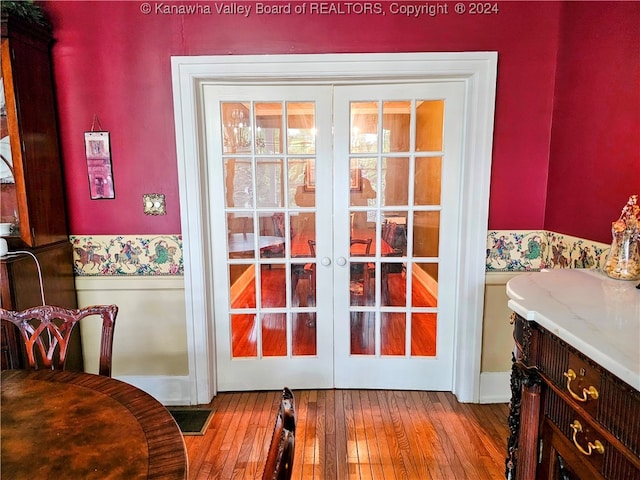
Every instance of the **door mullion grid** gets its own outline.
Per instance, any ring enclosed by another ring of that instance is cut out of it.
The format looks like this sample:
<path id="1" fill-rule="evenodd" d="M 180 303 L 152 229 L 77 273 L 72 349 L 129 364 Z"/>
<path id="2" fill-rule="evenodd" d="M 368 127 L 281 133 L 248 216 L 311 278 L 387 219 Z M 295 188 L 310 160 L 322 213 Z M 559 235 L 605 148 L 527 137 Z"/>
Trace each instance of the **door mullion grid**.
<path id="1" fill-rule="evenodd" d="M 292 299 L 293 294 L 292 289 L 291 277 L 290 273 L 292 269 L 291 258 L 292 258 L 291 247 L 291 233 L 289 202 L 289 163 L 290 159 L 288 153 L 283 150 L 282 154 L 284 173 L 283 171 L 284 181 L 284 200 L 285 230 L 285 255 L 284 261 L 285 275 L 285 286 L 286 330 L 287 358 L 291 358 L 293 353 L 292 343 L 293 341 L 293 324 Z M 284 136 L 286 137 L 286 131 Z"/>
<path id="2" fill-rule="evenodd" d="M 252 185 L 252 220 L 254 236 L 253 263 L 255 271 L 255 280 L 256 308 L 255 320 L 256 330 L 257 358 L 262 360 L 263 356 L 262 325 L 263 320 L 262 301 L 262 284 L 261 280 L 262 272 L 259 244 L 260 238 L 260 217 L 258 209 L 257 200 L 258 191 L 257 184 L 257 177 L 258 171 L 257 167 L 256 146 L 256 129 L 254 110 L 255 112 L 255 103 L 252 99 L 249 103 L 249 117 L 251 124 L 251 148 L 250 153 L 252 177 L 251 183 Z"/>
<path id="3" fill-rule="evenodd" d="M 287 140 L 286 121 L 284 114 L 282 120 L 283 124 L 282 147 L 281 156 L 283 164 L 284 189 L 283 208 L 285 219 L 285 230 L 283 233 L 285 236 L 285 244 L 284 259 L 285 279 L 286 339 L 286 352 L 287 358 L 291 358 L 293 351 L 292 347 L 293 335 L 293 317 L 294 313 L 291 311 L 292 305 L 292 290 L 291 275 L 288 273 L 292 270 L 291 259 L 292 255 L 291 250 L 291 233 L 289 202 L 289 166 L 290 158 L 286 149 Z M 282 111 L 285 112 L 284 101 L 282 101 Z"/>
<path id="4" fill-rule="evenodd" d="M 381 257 L 382 245 L 382 238 L 381 234 L 382 216 L 381 212 L 382 200 L 380 194 L 382 191 L 382 166 L 384 139 L 384 119 L 383 100 L 378 100 L 378 124 L 377 128 L 379 133 L 377 140 L 378 145 L 377 152 L 376 171 L 377 181 L 376 190 L 378 193 L 376 196 L 376 216 L 375 231 L 376 247 L 374 265 L 374 302 L 376 309 L 374 316 L 374 339 L 375 357 L 381 357 L 381 334 L 382 312 L 381 313 L 382 299 L 381 295 L 382 273 Z"/>
<path id="5" fill-rule="evenodd" d="M 405 304 L 406 325 L 405 332 L 405 358 L 411 358 L 411 344 L 412 316 L 413 306 L 411 305 L 412 299 L 413 270 L 414 220 L 415 178 L 416 144 L 416 125 L 417 109 L 415 97 L 411 101 L 410 130 L 409 155 L 409 177 L 408 188 L 406 229 L 407 233 L 407 252 Z"/>
<path id="6" fill-rule="evenodd" d="M 290 232 L 289 209 L 289 200 L 288 179 L 289 165 L 288 138 L 287 105 L 286 101 L 281 100 L 281 110 L 283 113 L 281 120 L 281 153 L 283 161 L 284 170 L 283 175 L 285 179 L 284 188 L 284 199 L 285 231 L 283 232 L 285 236 L 285 256 L 284 260 L 285 270 L 285 293 L 286 297 L 285 301 L 286 315 L 286 340 L 287 358 L 291 358 L 293 353 L 292 343 L 293 341 L 293 312 L 291 311 L 292 303 L 292 288 L 290 270 L 291 272 L 291 241 L 286 240 L 291 238 Z"/>

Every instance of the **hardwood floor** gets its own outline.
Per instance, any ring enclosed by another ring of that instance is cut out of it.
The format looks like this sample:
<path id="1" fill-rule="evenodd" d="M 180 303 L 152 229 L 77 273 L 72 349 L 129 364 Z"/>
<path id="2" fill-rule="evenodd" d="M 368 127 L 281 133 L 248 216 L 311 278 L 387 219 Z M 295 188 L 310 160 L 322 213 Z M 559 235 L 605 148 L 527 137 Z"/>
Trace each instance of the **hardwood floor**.
<path id="1" fill-rule="evenodd" d="M 233 357 L 254 357 L 258 355 L 258 350 L 256 330 L 258 326 L 256 315 L 252 314 L 235 314 L 231 316 L 232 347 Z M 411 334 L 411 354 L 419 356 L 436 356 L 437 314 L 414 313 L 412 319 L 413 328 Z M 262 356 L 279 356 L 286 355 L 286 315 L 278 313 L 266 314 L 262 321 Z M 405 338 L 406 320 L 404 314 L 386 313 L 382 315 L 381 338 L 381 354 L 386 355 L 405 355 Z M 351 353 L 357 355 L 375 355 L 375 344 L 374 315 L 360 312 L 353 312 L 351 316 Z M 315 312 L 294 313 L 292 325 L 293 336 L 292 347 L 294 355 L 316 355 Z M 262 267 L 260 293 L 262 306 L 268 308 L 283 308 L 286 304 L 285 291 L 283 287 L 285 283 L 285 271 L 281 268 L 270 268 Z M 399 273 L 390 273 L 388 277 L 390 301 L 389 305 L 404 306 L 406 285 L 403 275 Z M 256 294 L 255 281 L 244 285 L 234 297 L 233 308 L 256 308 Z M 417 285 L 412 290 L 412 304 L 420 306 L 437 306 L 437 300 L 431 293 Z M 300 281 L 295 296 L 292 300 L 297 307 L 300 303 L 300 298 L 308 299 L 308 281 Z"/>
<path id="2" fill-rule="evenodd" d="M 350 479 L 467 480 L 504 479 L 506 449 L 508 405 L 504 404 L 486 405 L 460 404 L 450 392 L 435 392 L 357 390 L 294 390 L 297 417 L 293 479 L 336 480 Z M 252 479 L 261 478 L 281 392 L 243 392 L 239 393 L 220 393 L 211 403 L 215 414 L 204 436 L 185 436 L 189 459 L 189 479 Z"/>

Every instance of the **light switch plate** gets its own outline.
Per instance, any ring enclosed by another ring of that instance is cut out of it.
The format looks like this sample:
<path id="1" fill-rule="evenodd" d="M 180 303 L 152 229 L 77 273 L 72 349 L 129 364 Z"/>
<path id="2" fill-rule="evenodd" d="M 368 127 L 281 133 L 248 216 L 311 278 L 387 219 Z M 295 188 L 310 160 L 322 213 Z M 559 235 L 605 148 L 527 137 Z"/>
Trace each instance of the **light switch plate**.
<path id="1" fill-rule="evenodd" d="M 147 215 L 165 215 L 166 211 L 165 194 L 153 193 L 151 194 L 143 194 L 143 201 L 144 213 Z"/>

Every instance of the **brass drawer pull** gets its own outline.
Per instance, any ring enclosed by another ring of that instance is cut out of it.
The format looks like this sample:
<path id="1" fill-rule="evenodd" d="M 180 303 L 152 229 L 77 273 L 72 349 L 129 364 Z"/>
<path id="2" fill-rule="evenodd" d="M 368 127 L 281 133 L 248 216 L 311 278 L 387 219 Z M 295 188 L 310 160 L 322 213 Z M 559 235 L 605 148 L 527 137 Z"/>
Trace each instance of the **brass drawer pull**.
<path id="1" fill-rule="evenodd" d="M 580 402 L 584 402 L 588 401 L 590 397 L 595 400 L 598 398 L 599 394 L 597 390 L 593 385 L 588 388 L 583 388 L 582 393 L 582 397 L 578 395 L 571 390 L 571 382 L 577 378 L 576 374 L 571 368 L 567 372 L 562 373 L 567 379 L 567 389 L 571 396 L 576 400 Z"/>
<path id="2" fill-rule="evenodd" d="M 579 432 L 582 432 L 582 426 L 578 420 L 574 420 L 574 421 L 570 426 L 573 431 L 573 441 L 576 447 L 583 455 L 590 456 L 594 450 L 600 454 L 604 454 L 604 447 L 598 439 L 594 443 L 588 442 L 587 448 L 586 450 L 581 446 L 579 444 L 576 437 Z"/>

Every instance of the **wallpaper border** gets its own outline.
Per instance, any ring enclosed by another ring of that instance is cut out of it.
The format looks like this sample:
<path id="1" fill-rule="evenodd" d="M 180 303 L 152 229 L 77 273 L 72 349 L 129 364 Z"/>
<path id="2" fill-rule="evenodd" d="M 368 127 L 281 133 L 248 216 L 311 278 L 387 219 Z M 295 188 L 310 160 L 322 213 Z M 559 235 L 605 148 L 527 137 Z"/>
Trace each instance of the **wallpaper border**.
<path id="1" fill-rule="evenodd" d="M 548 231 L 489 231 L 487 236 L 486 267 L 486 272 L 504 272 L 537 271 L 542 269 L 565 268 L 591 268 L 600 269 L 606 259 L 610 245 Z"/>
<path id="2" fill-rule="evenodd" d="M 181 235 L 157 235 L 151 236 L 135 235 L 129 236 L 91 235 L 89 236 L 71 236 L 70 240 L 73 247 L 74 272 L 76 276 L 156 276 L 160 275 L 177 276 L 184 276 L 184 270 Z"/>
<path id="3" fill-rule="evenodd" d="M 180 235 L 155 235 L 151 236 L 139 235 L 91 235 L 87 236 L 70 236 L 73 248 L 74 272 L 76 276 L 184 276 L 184 269 L 182 247 L 182 239 Z M 486 250 L 486 272 L 506 272 L 535 271 L 552 268 L 600 268 L 606 259 L 610 245 L 547 231 L 516 231 L 494 230 L 488 232 Z"/>

